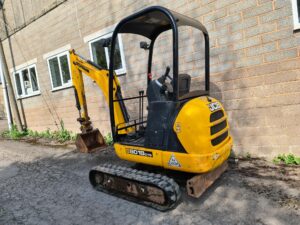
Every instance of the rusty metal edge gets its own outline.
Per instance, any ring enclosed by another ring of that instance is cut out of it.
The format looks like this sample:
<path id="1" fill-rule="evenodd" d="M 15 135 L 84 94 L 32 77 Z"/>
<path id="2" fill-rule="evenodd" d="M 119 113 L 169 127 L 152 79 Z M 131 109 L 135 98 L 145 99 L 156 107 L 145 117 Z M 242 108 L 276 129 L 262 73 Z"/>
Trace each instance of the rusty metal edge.
<path id="1" fill-rule="evenodd" d="M 197 198 L 199 198 L 215 181 L 225 172 L 228 167 L 228 164 L 227 159 L 225 162 L 214 170 L 210 172 L 204 174 L 200 174 L 196 175 L 187 181 L 186 184 L 187 194 L 192 197 Z"/>

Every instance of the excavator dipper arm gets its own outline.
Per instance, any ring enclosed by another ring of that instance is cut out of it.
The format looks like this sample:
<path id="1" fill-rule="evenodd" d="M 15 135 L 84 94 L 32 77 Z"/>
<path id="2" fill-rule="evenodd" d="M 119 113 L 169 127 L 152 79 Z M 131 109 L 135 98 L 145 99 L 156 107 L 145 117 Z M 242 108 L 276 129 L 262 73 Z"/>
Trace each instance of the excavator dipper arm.
<path id="1" fill-rule="evenodd" d="M 108 70 L 102 68 L 90 61 L 85 59 L 77 54 L 76 54 L 74 50 L 70 50 L 70 60 L 72 75 L 72 79 L 74 87 L 75 92 L 76 104 L 78 111 L 79 109 L 80 116 L 78 120 L 81 124 L 81 129 L 83 133 L 92 129 L 88 112 L 87 104 L 84 86 L 83 75 L 84 74 L 91 78 L 99 87 L 102 91 L 106 101 L 109 105 L 109 79 Z M 114 112 L 116 124 L 120 124 L 126 126 L 126 123 L 130 120 L 125 106 L 124 105 L 123 101 L 114 101 Z M 119 81 L 117 77 L 118 76 L 114 76 L 113 91 L 114 100 L 118 100 L 122 99 L 121 89 Z M 121 134 L 127 134 L 132 129 L 128 128 L 120 131 Z"/>

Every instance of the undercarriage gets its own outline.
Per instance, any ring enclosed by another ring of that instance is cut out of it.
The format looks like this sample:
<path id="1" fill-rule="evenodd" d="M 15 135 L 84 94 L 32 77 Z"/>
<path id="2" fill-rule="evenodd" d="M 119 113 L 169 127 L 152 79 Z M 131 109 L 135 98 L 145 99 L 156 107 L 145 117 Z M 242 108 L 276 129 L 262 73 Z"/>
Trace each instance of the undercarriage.
<path id="1" fill-rule="evenodd" d="M 95 167 L 90 171 L 89 178 L 91 183 L 96 190 L 103 192 L 150 207 L 160 211 L 165 211 L 173 209 L 180 203 L 181 197 L 181 189 L 184 189 L 184 183 L 188 195 L 195 198 L 199 198 L 214 182 L 217 179 L 224 173 L 227 168 L 227 161 L 219 167 L 209 173 L 201 174 L 172 173 L 165 175 L 168 171 L 157 173 L 148 172 L 145 170 L 119 166 L 111 164 L 105 164 Z"/>

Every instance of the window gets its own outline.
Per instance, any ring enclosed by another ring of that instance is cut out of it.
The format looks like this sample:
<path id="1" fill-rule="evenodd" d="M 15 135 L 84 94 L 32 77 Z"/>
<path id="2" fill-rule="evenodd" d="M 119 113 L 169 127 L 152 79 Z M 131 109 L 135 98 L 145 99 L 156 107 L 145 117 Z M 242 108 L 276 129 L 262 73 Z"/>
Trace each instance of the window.
<path id="1" fill-rule="evenodd" d="M 100 37 L 89 42 L 91 58 L 93 62 L 106 69 L 108 69 L 109 65 L 109 62 L 110 48 L 105 47 L 104 49 L 101 44 L 101 40 L 112 36 L 112 33 L 109 33 Z M 122 36 L 118 35 L 116 44 L 115 53 L 115 66 L 114 64 L 116 74 L 119 75 L 125 74 L 126 72 L 125 58 L 124 55 L 122 42 L 121 37 Z"/>
<path id="2" fill-rule="evenodd" d="M 15 82 L 16 92 L 18 98 L 22 98 L 36 95 L 40 93 L 37 75 L 36 68 L 35 64 L 30 66 L 19 70 L 14 73 L 14 78 Z"/>
<path id="3" fill-rule="evenodd" d="M 294 25 L 294 29 L 300 29 L 300 0 L 292 0 L 293 15 Z"/>
<path id="4" fill-rule="evenodd" d="M 67 87 L 70 87 L 72 84 L 70 71 L 69 60 L 69 54 L 68 52 L 64 52 L 52 57 L 51 57 L 47 59 L 50 76 L 52 85 L 52 90 L 55 90 Z"/>

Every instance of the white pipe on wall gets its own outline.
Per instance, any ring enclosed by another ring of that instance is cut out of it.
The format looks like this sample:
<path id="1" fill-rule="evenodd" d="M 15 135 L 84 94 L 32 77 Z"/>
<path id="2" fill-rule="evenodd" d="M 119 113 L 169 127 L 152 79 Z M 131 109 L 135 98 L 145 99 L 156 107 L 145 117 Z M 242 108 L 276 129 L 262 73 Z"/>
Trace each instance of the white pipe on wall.
<path id="1" fill-rule="evenodd" d="M 11 130 L 12 126 L 12 122 L 11 113 L 9 105 L 9 103 L 7 89 L 6 82 L 2 71 L 1 62 L 0 65 L 0 78 L 2 82 L 2 86 L 3 92 L 4 102 L 6 111 L 8 126 L 9 130 Z"/>

